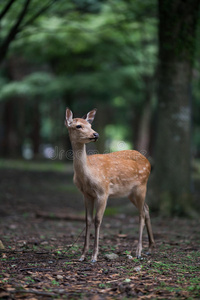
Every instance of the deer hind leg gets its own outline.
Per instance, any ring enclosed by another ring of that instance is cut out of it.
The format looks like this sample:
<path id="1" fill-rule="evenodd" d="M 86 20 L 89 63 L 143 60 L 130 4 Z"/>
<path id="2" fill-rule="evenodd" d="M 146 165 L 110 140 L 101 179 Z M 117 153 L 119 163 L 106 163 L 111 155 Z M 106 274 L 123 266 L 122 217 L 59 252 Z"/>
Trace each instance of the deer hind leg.
<path id="1" fill-rule="evenodd" d="M 143 232 L 144 224 L 146 225 L 147 229 L 149 244 L 149 249 L 147 254 L 151 254 L 151 252 L 155 247 L 155 243 L 152 230 L 150 217 L 149 212 L 149 208 L 147 204 L 145 203 L 146 191 L 146 185 L 144 188 L 144 186 L 139 188 L 130 195 L 130 199 L 133 204 L 138 208 L 139 212 L 139 222 L 140 226 L 139 233 L 139 239 L 137 248 L 136 253 L 136 255 L 139 259 L 141 257 L 142 245 L 142 236 Z"/>
<path id="2" fill-rule="evenodd" d="M 95 234 L 94 247 L 91 262 L 93 262 L 93 263 L 97 261 L 97 258 L 99 250 L 99 238 L 100 228 L 102 221 L 103 217 L 107 202 L 107 195 L 96 200 L 96 207 L 95 224 Z"/>
<path id="3" fill-rule="evenodd" d="M 81 261 L 85 260 L 85 257 L 89 249 L 90 231 L 91 225 L 93 221 L 93 214 L 94 206 L 94 202 L 95 201 L 84 198 L 85 202 L 86 218 L 86 226 L 85 241 L 83 251 L 81 256 L 79 260 Z"/>
<path id="4" fill-rule="evenodd" d="M 149 243 L 149 249 L 147 253 L 147 254 L 151 254 L 152 251 L 155 247 L 155 243 L 152 230 L 151 222 L 149 212 L 149 208 L 147 204 L 145 203 L 144 203 L 145 219 L 145 224 L 147 228 L 148 237 Z"/>
<path id="5" fill-rule="evenodd" d="M 146 193 L 146 186 L 139 186 L 141 187 L 137 187 L 129 197 L 129 198 L 134 205 L 135 205 L 139 212 L 139 238 L 137 247 L 136 252 L 136 256 L 137 258 L 141 258 L 142 246 L 142 239 L 143 231 L 145 223 L 145 214 L 144 205 Z"/>

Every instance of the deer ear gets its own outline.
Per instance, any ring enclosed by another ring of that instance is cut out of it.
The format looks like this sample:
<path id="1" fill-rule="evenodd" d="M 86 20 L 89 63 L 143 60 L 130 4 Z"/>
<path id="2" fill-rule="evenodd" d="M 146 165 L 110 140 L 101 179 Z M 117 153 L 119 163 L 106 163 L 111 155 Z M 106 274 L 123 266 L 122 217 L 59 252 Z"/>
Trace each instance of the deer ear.
<path id="1" fill-rule="evenodd" d="M 70 126 L 73 120 L 73 115 L 72 111 L 68 108 L 66 108 L 66 117 L 65 124 L 67 127 L 71 127 Z"/>
<path id="2" fill-rule="evenodd" d="M 93 121 L 97 110 L 96 108 L 94 109 L 93 110 L 89 112 L 81 118 L 85 119 L 88 123 L 92 124 Z"/>

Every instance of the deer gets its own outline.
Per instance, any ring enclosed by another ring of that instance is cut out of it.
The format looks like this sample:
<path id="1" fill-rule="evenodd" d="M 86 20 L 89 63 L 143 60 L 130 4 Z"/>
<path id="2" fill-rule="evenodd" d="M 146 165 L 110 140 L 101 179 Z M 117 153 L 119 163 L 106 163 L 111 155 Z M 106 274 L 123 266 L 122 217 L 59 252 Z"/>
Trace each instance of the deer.
<path id="1" fill-rule="evenodd" d="M 139 235 L 138 244 L 136 250 L 136 257 L 141 260 L 143 227 L 146 225 L 149 244 L 148 254 L 150 254 L 155 246 L 148 206 L 145 202 L 148 178 L 150 174 L 151 166 L 147 158 L 137 151 L 133 150 L 123 150 L 110 153 L 87 155 L 86 150 L 86 143 L 95 142 L 99 139 L 99 134 L 92 129 L 91 125 L 95 117 L 97 109 L 93 109 L 81 118 L 73 118 L 73 112 L 68 108 L 66 108 L 66 117 L 65 124 L 68 130 L 70 140 L 73 152 L 74 183 L 82 193 L 84 197 L 85 209 L 85 219 L 86 225 L 84 245 L 80 261 L 84 261 L 89 249 L 90 235 L 90 231 L 93 220 L 94 206 L 96 211 L 94 221 L 95 232 L 94 243 L 91 261 L 94 264 L 97 260 L 99 249 L 99 240 L 100 228 L 107 203 L 108 197 L 128 197 L 133 204 L 135 205 L 139 212 Z"/>

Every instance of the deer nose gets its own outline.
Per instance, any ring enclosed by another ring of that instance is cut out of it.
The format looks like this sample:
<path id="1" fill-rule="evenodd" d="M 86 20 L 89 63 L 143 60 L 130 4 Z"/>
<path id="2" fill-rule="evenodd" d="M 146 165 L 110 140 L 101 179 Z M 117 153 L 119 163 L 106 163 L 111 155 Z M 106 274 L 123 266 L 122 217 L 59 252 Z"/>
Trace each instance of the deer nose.
<path id="1" fill-rule="evenodd" d="M 93 136 L 97 139 L 99 138 L 99 134 L 95 132 L 94 134 L 93 132 Z"/>

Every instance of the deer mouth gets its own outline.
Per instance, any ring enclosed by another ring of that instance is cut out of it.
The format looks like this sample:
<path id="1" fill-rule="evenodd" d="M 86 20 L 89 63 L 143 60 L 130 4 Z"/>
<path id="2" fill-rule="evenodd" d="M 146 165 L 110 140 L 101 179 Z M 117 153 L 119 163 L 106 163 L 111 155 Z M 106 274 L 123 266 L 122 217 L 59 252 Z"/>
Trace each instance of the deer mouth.
<path id="1" fill-rule="evenodd" d="M 98 137 L 92 137 L 94 138 L 89 138 L 90 141 L 92 141 L 96 142 L 98 139 Z"/>

